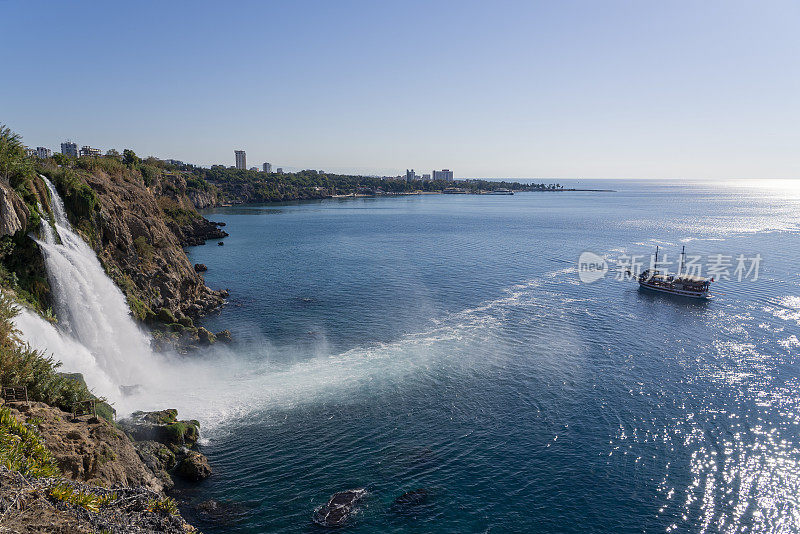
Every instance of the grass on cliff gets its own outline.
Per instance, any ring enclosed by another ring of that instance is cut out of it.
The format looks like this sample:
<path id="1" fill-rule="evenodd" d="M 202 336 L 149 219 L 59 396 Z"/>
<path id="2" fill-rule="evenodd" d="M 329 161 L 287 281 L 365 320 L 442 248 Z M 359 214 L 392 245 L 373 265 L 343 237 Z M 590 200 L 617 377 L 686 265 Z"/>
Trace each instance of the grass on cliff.
<path id="1" fill-rule="evenodd" d="M 6 406 L 0 406 L 0 466 L 18 472 L 27 477 L 37 478 L 58 476 L 59 472 L 57 464 L 51 453 L 43 443 L 34 424 L 30 423 L 21 423 L 12 415 L 10 409 Z"/>
<path id="2" fill-rule="evenodd" d="M 61 476 L 57 461 L 42 440 L 37 429 L 37 419 L 22 423 L 13 416 L 9 407 L 0 405 L 0 466 L 19 473 L 26 477 L 35 479 L 44 478 L 52 478 Z M 52 481 L 46 491 L 50 498 L 86 509 L 91 512 L 98 512 L 101 508 L 112 504 L 118 499 L 114 492 L 98 495 L 91 491 L 72 488 L 67 481 Z"/>
<path id="3" fill-rule="evenodd" d="M 40 401 L 69 412 L 76 403 L 94 398 L 85 385 L 78 381 L 64 376 L 57 371 L 61 364 L 40 351 L 34 350 L 20 339 L 18 331 L 12 321 L 19 311 L 8 295 L 0 292 L 0 385 L 11 386 L 26 386 L 30 400 Z"/>

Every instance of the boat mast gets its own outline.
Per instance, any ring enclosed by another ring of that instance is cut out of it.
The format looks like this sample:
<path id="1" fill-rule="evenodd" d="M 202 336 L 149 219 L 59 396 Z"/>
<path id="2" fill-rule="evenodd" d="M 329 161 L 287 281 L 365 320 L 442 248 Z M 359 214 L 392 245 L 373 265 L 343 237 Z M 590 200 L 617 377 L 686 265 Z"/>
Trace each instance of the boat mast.
<path id="1" fill-rule="evenodd" d="M 658 262 L 658 250 L 659 248 L 657 244 L 656 248 L 654 266 L 654 274 L 657 274 L 658 272 L 657 268 Z"/>
<path id="2" fill-rule="evenodd" d="M 681 260 L 678 273 L 679 277 L 681 275 L 684 263 L 685 255 L 685 245 L 682 247 Z"/>

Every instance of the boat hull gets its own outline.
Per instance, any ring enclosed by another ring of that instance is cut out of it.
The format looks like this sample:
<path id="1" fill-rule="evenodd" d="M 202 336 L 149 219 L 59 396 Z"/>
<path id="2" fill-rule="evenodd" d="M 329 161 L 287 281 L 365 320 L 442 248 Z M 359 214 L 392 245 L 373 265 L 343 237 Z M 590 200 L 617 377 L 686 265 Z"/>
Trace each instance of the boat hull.
<path id="1" fill-rule="evenodd" d="M 707 292 L 703 292 L 684 290 L 663 288 L 640 281 L 639 284 L 640 288 L 652 291 L 678 296 L 691 298 L 705 300 L 711 299 L 713 297 Z"/>

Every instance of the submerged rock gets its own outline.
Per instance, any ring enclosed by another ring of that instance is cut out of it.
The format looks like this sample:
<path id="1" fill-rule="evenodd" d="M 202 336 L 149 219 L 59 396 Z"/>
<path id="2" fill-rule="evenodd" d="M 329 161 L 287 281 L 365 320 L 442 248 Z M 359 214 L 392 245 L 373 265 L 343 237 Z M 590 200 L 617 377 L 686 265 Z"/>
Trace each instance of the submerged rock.
<path id="1" fill-rule="evenodd" d="M 407 492 L 395 499 L 394 503 L 398 505 L 416 505 L 425 503 L 429 496 L 429 490 L 422 488 Z"/>
<path id="2" fill-rule="evenodd" d="M 313 518 L 314 522 L 322 526 L 329 527 L 338 527 L 344 525 L 356 511 L 356 506 L 367 494 L 366 490 L 362 488 L 338 492 L 332 495 L 328 503 L 319 507 L 314 511 Z"/>
<path id="3" fill-rule="evenodd" d="M 225 343 L 230 343 L 232 340 L 232 335 L 230 331 L 226 329 L 219 332 L 213 335 L 215 336 L 217 341 Z"/>
<path id="4" fill-rule="evenodd" d="M 213 523 L 230 525 L 231 522 L 236 521 L 242 517 L 247 513 L 247 509 L 243 504 L 232 501 L 219 501 L 211 499 L 198 504 L 194 507 L 204 519 Z"/>
<path id="5" fill-rule="evenodd" d="M 183 478 L 193 481 L 199 481 L 204 479 L 211 475 L 212 470 L 206 456 L 196 451 L 184 450 L 185 455 L 176 468 L 175 473 Z"/>
<path id="6" fill-rule="evenodd" d="M 420 488 L 405 493 L 395 499 L 392 505 L 392 510 L 399 513 L 408 513 L 427 503 L 431 493 L 426 489 Z"/>
<path id="7" fill-rule="evenodd" d="M 197 334 L 199 342 L 204 345 L 208 345 L 212 344 L 216 341 L 216 337 L 210 331 L 203 327 L 197 328 Z"/>

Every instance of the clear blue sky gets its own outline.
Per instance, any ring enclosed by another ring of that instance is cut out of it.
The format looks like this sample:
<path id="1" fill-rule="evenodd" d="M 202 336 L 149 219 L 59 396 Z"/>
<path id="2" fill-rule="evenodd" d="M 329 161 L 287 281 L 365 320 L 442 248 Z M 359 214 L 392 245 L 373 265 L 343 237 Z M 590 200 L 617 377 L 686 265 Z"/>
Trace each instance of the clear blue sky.
<path id="1" fill-rule="evenodd" d="M 23 2 L 0 0 L 0 121 L 22 134 L 27 145 L 57 148 L 64 138 L 102 148 L 133 148 L 138 154 L 171 157 L 199 164 L 234 164 L 233 149 L 246 149 L 249 166 L 269 161 L 278 166 L 394 175 L 413 167 L 419 172 L 440 168 L 455 169 L 456 177 L 657 178 L 794 178 L 800 176 L 800 2 L 690 1 L 414 2 L 287 1 L 283 2 Z"/>

